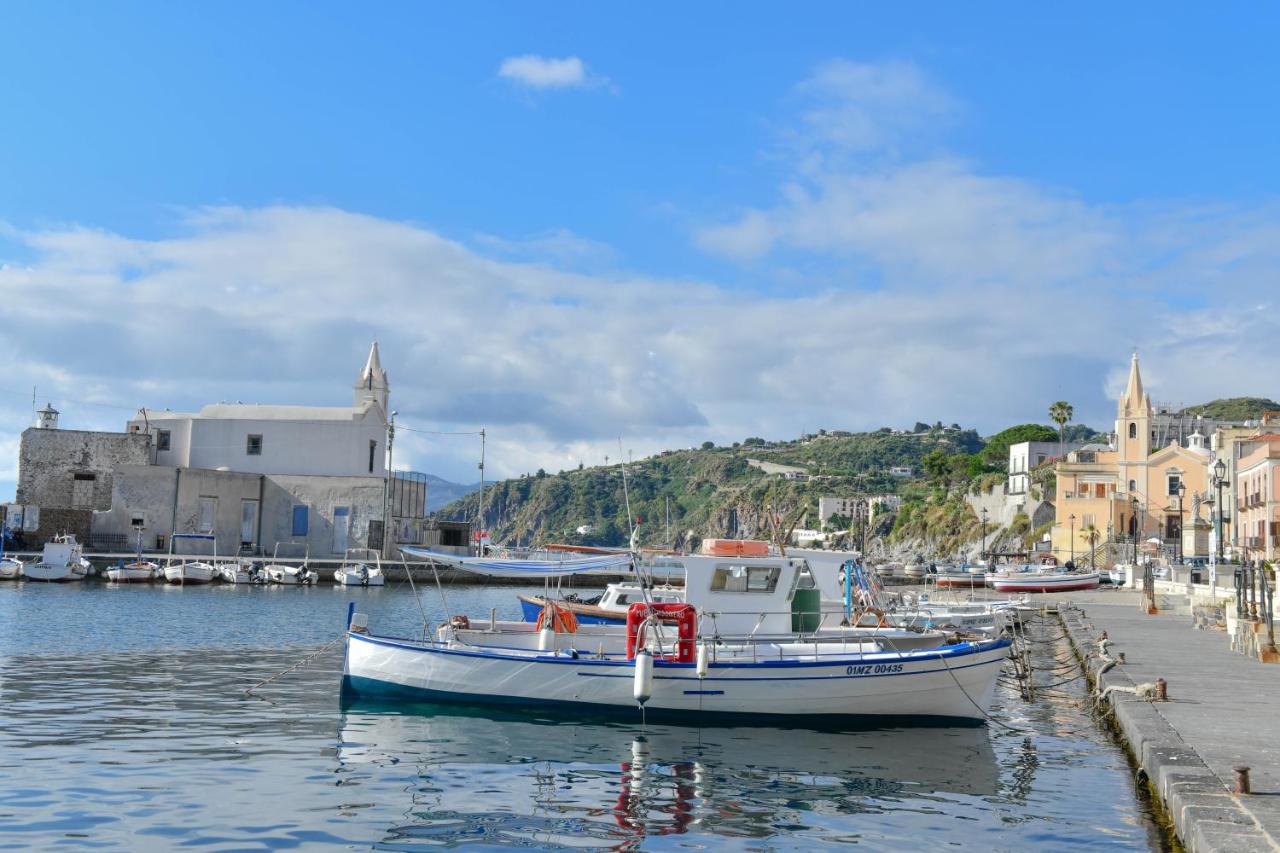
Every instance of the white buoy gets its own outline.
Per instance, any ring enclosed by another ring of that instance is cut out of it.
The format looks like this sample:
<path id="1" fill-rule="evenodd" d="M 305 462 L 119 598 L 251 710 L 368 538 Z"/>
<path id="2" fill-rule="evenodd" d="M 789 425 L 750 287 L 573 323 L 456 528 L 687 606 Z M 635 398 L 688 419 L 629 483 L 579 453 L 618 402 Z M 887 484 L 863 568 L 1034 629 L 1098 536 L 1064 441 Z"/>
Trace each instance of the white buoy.
<path id="1" fill-rule="evenodd" d="M 544 627 L 539 631 L 538 650 L 546 652 L 554 650 L 555 638 L 554 631 L 548 627 Z"/>
<path id="2" fill-rule="evenodd" d="M 698 678 L 705 678 L 708 674 L 710 658 L 710 649 L 706 643 L 700 643 L 697 648 L 695 669 Z"/>
<path id="3" fill-rule="evenodd" d="M 651 697 L 653 681 L 653 656 L 647 649 L 641 649 L 635 656 L 635 668 L 633 690 L 633 696 L 640 705 L 644 705 Z"/>

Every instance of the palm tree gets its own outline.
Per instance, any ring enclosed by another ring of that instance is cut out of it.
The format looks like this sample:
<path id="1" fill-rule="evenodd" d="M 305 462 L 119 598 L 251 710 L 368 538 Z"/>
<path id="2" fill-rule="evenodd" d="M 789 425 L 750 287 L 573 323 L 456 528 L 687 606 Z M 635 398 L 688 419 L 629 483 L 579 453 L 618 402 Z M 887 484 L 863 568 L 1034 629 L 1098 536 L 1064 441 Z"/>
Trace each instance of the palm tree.
<path id="1" fill-rule="evenodd" d="M 1089 524 L 1082 528 L 1082 533 L 1090 544 L 1091 571 L 1096 569 L 1096 559 L 1095 550 L 1098 539 L 1101 538 L 1101 533 L 1094 524 Z"/>
<path id="2" fill-rule="evenodd" d="M 1065 426 L 1073 417 L 1073 407 L 1067 401 L 1056 401 L 1049 408 L 1049 418 L 1058 425 L 1060 434 L 1060 451 L 1059 455 L 1062 456 L 1065 443 Z"/>

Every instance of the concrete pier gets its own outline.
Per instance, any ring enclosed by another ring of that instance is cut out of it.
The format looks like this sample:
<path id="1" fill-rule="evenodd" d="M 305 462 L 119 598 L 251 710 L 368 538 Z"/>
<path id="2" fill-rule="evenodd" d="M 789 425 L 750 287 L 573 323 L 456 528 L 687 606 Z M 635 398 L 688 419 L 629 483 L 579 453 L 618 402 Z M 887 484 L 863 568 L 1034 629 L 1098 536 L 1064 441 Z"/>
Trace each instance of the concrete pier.
<path id="1" fill-rule="evenodd" d="M 1062 601 L 1060 611 L 1070 638 L 1102 690 L 1115 688 L 1109 699 L 1116 725 L 1169 813 L 1180 841 L 1191 851 L 1280 851 L 1280 672 L 1280 668 L 1233 652 L 1225 632 L 1194 630 L 1187 604 L 1163 596 L 1160 613 L 1148 616 L 1137 592 L 1109 590 L 1072 595 L 1070 608 Z M 1167 684 L 1167 701 L 1150 701 L 1132 693 L 1161 679 Z M 1109 667 L 1100 659 L 1099 639 L 1105 631 L 1110 643 L 1108 654 L 1116 659 L 1123 653 L 1125 662 Z M 1248 767 L 1253 794 L 1234 795 L 1240 767 Z"/>

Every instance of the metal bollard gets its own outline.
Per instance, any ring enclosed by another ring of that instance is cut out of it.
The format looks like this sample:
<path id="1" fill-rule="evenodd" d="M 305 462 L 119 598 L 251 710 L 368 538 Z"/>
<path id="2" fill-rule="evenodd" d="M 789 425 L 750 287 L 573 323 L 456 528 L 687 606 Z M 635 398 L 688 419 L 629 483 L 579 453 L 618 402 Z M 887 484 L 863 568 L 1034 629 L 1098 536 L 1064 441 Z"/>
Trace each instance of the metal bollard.
<path id="1" fill-rule="evenodd" d="M 1250 767 L 1246 766 L 1238 766 L 1233 768 L 1235 773 L 1235 785 L 1233 789 L 1233 793 L 1241 795 L 1251 795 Z"/>
<path id="2" fill-rule="evenodd" d="M 1161 677 L 1156 679 L 1155 684 L 1156 691 L 1155 696 L 1155 701 L 1168 701 L 1167 690 L 1167 681 Z"/>

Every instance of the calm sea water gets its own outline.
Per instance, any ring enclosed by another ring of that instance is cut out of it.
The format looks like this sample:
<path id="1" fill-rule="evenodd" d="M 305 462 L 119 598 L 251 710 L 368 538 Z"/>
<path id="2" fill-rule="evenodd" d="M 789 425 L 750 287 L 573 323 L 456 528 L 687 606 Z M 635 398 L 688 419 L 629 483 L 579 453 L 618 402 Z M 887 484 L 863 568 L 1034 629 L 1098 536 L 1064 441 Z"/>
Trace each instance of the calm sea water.
<path id="1" fill-rule="evenodd" d="M 411 633 L 421 627 L 419 605 L 406 589 L 361 590 L 203 587 L 115 587 L 92 582 L 78 585 L 0 584 L 0 848 L 48 850 L 436 850 L 444 848 L 812 850 L 855 844 L 870 850 L 923 850 L 966 847 L 988 850 L 1158 849 L 1165 843 L 1138 799 L 1124 758 L 1076 704 L 1077 688 L 1069 684 L 1028 706 L 1003 688 L 997 717 L 1009 727 L 838 732 L 765 728 L 706 728 L 591 723 L 431 706 L 341 705 L 337 694 L 340 646 L 248 697 L 245 688 L 310 656 L 340 634 L 348 600 L 357 600 L 377 631 Z M 512 588 L 450 588 L 448 611 L 516 618 L 518 612 Z M 445 613 L 433 589 L 421 597 L 429 619 L 439 621 Z"/>

